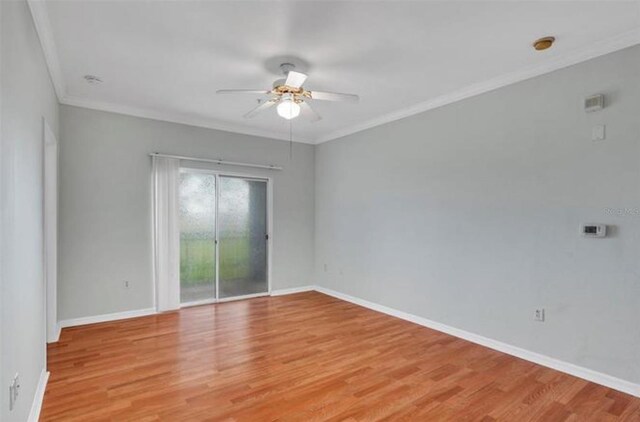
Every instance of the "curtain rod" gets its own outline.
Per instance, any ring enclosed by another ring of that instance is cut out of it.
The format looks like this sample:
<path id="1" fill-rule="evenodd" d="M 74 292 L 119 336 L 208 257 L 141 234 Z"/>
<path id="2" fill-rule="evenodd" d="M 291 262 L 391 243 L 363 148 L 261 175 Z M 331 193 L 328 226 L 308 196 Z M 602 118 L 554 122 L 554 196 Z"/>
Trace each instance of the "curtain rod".
<path id="1" fill-rule="evenodd" d="M 223 165 L 239 166 L 257 168 L 272 170 L 283 170 L 283 167 L 279 166 L 271 165 L 267 165 L 247 163 L 237 162 L 228 161 L 220 159 L 207 159 L 190 157 L 177 155 L 165 154 L 155 152 L 148 154 L 151 156 L 180 159 L 183 160 L 195 161 L 213 163 Z"/>

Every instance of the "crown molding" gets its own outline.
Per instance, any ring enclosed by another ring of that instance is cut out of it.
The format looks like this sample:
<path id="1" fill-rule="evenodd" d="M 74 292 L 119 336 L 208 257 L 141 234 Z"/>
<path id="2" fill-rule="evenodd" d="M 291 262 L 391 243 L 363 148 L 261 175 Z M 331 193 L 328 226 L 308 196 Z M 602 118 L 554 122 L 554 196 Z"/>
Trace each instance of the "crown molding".
<path id="1" fill-rule="evenodd" d="M 318 144 L 337 139 L 378 126 L 418 114 L 519 82 L 564 68 L 635 45 L 640 44 L 640 27 L 593 44 L 587 48 L 550 60 L 546 63 L 507 74 L 485 81 L 480 82 L 402 109 L 311 139 L 297 137 L 294 141 L 309 144 Z M 288 141 L 289 137 L 285 134 L 221 122 L 211 119 L 188 116 L 178 113 L 164 112 L 147 108 L 105 102 L 75 97 L 67 95 L 63 76 L 52 32 L 45 0 L 27 0 L 42 47 L 47 65 L 59 102 L 63 104 L 133 116 L 237 133 Z"/>
<path id="2" fill-rule="evenodd" d="M 281 133 L 235 125 L 208 119 L 189 116 L 178 113 L 164 112 L 147 108 L 117 104 L 71 96 L 67 94 L 66 86 L 62 72 L 57 49 L 55 44 L 47 7 L 47 0 L 27 0 L 37 34 L 39 38 L 47 66 L 58 101 L 62 104 L 132 116 L 217 130 L 260 137 L 289 141 L 289 135 Z M 313 145 L 314 141 L 296 136 L 294 141 Z"/>
<path id="3" fill-rule="evenodd" d="M 340 138 L 378 126 L 408 117 L 453 103 L 494 90 L 567 67 L 635 45 L 640 44 L 640 27 L 596 43 L 589 47 L 551 60 L 543 64 L 507 74 L 482 82 L 470 85 L 464 88 L 431 99 L 409 107 L 389 113 L 355 125 L 332 132 L 326 135 L 316 138 L 315 143 L 318 144 Z"/>
<path id="4" fill-rule="evenodd" d="M 73 96 L 65 96 L 60 100 L 60 104 L 90 109 L 162 121 L 234 133 L 280 140 L 289 141 L 288 133 L 286 134 L 219 122 L 213 120 L 183 115 L 178 113 L 164 112 L 147 108 L 137 107 L 92 100 Z M 313 141 L 297 136 L 295 136 L 294 142 L 309 144 L 313 144 Z"/>
<path id="5" fill-rule="evenodd" d="M 41 44 L 46 63 L 54 89 L 59 101 L 66 95 L 66 87 L 62 73 L 60 63 L 58 58 L 57 49 L 54 40 L 46 4 L 45 0 L 26 0 L 30 10 L 36 31 Z"/>

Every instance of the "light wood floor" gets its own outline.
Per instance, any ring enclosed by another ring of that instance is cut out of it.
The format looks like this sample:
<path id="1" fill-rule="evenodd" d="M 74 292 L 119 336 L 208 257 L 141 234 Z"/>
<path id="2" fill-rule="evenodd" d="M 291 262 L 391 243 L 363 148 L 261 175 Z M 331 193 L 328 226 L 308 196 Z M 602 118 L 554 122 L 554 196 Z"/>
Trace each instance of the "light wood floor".
<path id="1" fill-rule="evenodd" d="M 59 342 L 49 347 L 49 368 L 51 375 L 45 397 L 41 420 L 50 421 L 305 421 L 472 421 L 589 421 L 640 420 L 640 399 L 638 399 L 447 335 L 318 293 L 312 292 L 287 296 L 256 299 L 190 308 L 170 313 L 115 322 L 64 329 Z"/>

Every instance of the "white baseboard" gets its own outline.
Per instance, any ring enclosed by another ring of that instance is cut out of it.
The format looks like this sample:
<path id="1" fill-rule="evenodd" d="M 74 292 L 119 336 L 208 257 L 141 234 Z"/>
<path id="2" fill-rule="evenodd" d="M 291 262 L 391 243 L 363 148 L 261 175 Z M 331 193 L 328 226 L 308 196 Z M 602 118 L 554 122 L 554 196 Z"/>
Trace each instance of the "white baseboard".
<path id="1" fill-rule="evenodd" d="M 38 422 L 41 410 L 47 383 L 49 378 L 50 373 L 44 369 L 43 369 L 40 376 L 28 418 L 28 422 Z"/>
<path id="2" fill-rule="evenodd" d="M 129 311 L 107 314 L 70 319 L 59 321 L 58 326 L 59 328 L 58 335 L 55 341 L 59 341 L 60 333 L 61 328 L 106 322 L 151 315 L 157 313 L 154 307 L 145 309 Z M 315 286 L 311 285 L 285 289 L 273 290 L 270 295 L 273 296 L 278 296 L 291 294 L 311 291 L 315 290 Z"/>
<path id="3" fill-rule="evenodd" d="M 315 286 L 315 291 L 383 313 L 427 327 L 510 355 L 581 378 L 640 398 L 640 385 L 609 375 L 576 365 L 492 339 L 411 314 L 372 302 L 319 286 Z"/>
<path id="4" fill-rule="evenodd" d="M 58 325 L 62 328 L 105 322 L 118 320 L 138 317 L 152 315 L 157 313 L 155 308 L 147 308 L 145 309 L 135 310 L 101 315 L 77 318 L 60 321 Z"/>
<path id="5" fill-rule="evenodd" d="M 57 337 L 54 342 L 59 340 L 61 328 L 71 327 L 118 320 L 138 317 L 151 315 L 157 313 L 156 308 L 149 308 L 145 309 L 107 314 L 70 319 L 59 321 L 58 328 L 59 328 Z M 311 291 L 315 290 L 315 286 L 310 285 L 284 289 L 273 290 L 270 295 L 273 296 L 279 296 L 292 294 Z"/>
<path id="6" fill-rule="evenodd" d="M 51 336 L 47 338 L 47 343 L 54 343 L 58 341 L 59 341 L 60 336 L 62 327 L 61 327 L 60 323 L 57 323 L 55 328 L 55 332 Z"/>
<path id="7" fill-rule="evenodd" d="M 272 296 L 279 296 L 292 294 L 311 291 L 315 290 L 315 286 L 311 285 L 306 285 L 308 286 L 304 286 L 284 289 L 272 290 L 271 295 Z"/>
<path id="8" fill-rule="evenodd" d="M 58 325 L 60 329 L 67 327 L 71 327 L 97 323 L 113 321 L 151 315 L 157 313 L 155 308 L 144 309 L 107 314 L 70 319 L 59 321 Z M 278 296 L 304 292 L 313 291 L 316 287 L 312 285 L 284 289 L 273 290 L 270 295 L 273 296 Z M 56 342 L 59 338 L 59 332 L 57 337 Z M 262 294 L 256 296 L 262 296 Z"/>
<path id="9" fill-rule="evenodd" d="M 402 319 L 493 349 L 534 363 L 560 371 L 640 398 L 640 384 L 638 384 L 541 354 L 473 333 L 392 308 L 319 286 L 310 285 L 286 289 L 273 290 L 270 296 L 278 296 L 311 291 L 315 291 Z M 104 322 L 150 315 L 157 313 L 154 308 L 137 310 L 59 321 L 60 328 Z"/>

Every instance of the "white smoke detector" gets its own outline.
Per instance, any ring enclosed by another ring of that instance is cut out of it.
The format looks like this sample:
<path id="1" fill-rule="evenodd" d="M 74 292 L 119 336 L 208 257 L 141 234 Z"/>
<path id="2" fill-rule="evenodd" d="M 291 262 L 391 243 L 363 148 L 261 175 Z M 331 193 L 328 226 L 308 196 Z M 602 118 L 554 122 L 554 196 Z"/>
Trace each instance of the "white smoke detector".
<path id="1" fill-rule="evenodd" d="M 84 76 L 85 81 L 90 84 L 95 85 L 100 84 L 104 81 L 102 79 L 97 76 L 88 74 Z"/>

